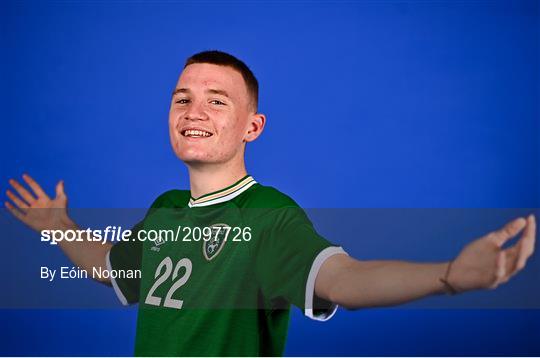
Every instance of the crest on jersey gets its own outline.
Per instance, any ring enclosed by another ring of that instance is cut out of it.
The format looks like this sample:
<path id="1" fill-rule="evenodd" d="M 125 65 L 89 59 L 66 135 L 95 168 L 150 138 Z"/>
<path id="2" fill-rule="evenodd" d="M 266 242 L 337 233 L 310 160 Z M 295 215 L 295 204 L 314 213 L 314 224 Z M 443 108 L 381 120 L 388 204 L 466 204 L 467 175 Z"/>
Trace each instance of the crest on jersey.
<path id="1" fill-rule="evenodd" d="M 203 252 L 204 257 L 209 261 L 215 258 L 219 254 L 226 242 L 229 233 L 231 228 L 225 224 L 215 224 L 210 226 L 212 230 L 211 236 L 209 240 L 204 241 L 202 246 Z"/>

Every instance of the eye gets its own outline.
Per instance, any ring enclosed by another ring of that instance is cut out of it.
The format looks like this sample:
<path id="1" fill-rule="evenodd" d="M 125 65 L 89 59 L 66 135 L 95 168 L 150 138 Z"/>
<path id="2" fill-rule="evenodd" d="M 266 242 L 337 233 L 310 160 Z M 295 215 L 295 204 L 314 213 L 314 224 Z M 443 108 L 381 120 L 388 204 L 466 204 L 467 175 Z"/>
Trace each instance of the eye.
<path id="1" fill-rule="evenodd" d="M 177 100 L 174 102 L 180 104 L 185 104 L 189 102 L 189 100 L 184 98 L 181 98 Z"/>
<path id="2" fill-rule="evenodd" d="M 227 105 L 223 102 L 218 100 L 211 100 L 210 103 L 218 105 Z"/>

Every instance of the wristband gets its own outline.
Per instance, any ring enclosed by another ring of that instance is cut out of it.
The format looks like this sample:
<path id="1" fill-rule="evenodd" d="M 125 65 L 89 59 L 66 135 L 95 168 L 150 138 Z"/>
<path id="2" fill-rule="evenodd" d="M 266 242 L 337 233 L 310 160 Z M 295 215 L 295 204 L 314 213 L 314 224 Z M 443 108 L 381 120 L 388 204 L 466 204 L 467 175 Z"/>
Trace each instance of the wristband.
<path id="1" fill-rule="evenodd" d="M 447 294 L 452 295 L 459 293 L 448 281 L 448 278 L 453 261 L 450 261 L 447 268 L 446 273 L 444 277 L 439 279 L 444 285 L 445 290 Z"/>

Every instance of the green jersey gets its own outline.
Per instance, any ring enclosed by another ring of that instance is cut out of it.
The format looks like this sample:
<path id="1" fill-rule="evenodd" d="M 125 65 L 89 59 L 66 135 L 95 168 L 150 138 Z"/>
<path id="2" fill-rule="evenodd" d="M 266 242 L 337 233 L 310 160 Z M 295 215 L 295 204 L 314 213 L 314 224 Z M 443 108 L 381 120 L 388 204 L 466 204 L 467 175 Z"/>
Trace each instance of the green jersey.
<path id="1" fill-rule="evenodd" d="M 139 303 L 135 355 L 168 356 L 271 356 L 282 355 L 285 344 L 291 304 L 301 308 L 308 317 L 318 320 L 327 320 L 335 313 L 337 306 L 314 295 L 315 280 L 319 269 L 328 257 L 345 251 L 340 247 L 334 246 L 317 234 L 307 216 L 292 199 L 273 188 L 257 184 L 251 176 L 247 176 L 231 186 L 195 199 L 190 197 L 190 191 L 173 190 L 161 195 L 154 203 L 144 219 L 133 228 L 132 240 L 115 244 L 107 255 L 108 270 L 140 270 L 141 278 L 124 278 L 120 275 L 111 282 L 122 304 Z"/>

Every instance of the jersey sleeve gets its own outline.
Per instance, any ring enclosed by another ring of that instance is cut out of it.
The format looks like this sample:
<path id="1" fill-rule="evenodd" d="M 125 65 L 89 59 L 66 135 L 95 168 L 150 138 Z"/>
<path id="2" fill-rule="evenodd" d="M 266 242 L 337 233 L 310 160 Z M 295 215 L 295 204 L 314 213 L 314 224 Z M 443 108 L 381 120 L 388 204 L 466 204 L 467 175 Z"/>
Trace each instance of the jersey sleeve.
<path id="1" fill-rule="evenodd" d="M 138 240 L 131 240 L 136 237 L 138 231 L 142 229 L 144 221 L 141 221 L 131 229 L 132 233 L 128 240 L 120 242 L 114 245 L 109 251 L 106 258 L 107 270 L 140 270 L 142 259 L 142 242 Z M 111 283 L 118 298 L 123 305 L 133 304 L 138 302 L 139 298 L 140 278 L 129 278 L 119 277 L 115 278 L 111 274 Z"/>
<path id="2" fill-rule="evenodd" d="M 270 228 L 262 238 L 256 263 L 256 269 L 260 287 L 264 296 L 272 302 L 278 302 L 282 301 L 293 304 L 302 309 L 305 315 L 312 319 L 324 321 L 331 318 L 337 309 L 337 305 L 315 296 L 315 282 L 318 272 L 325 260 L 336 254 L 347 254 L 341 247 L 333 245 L 317 233 L 309 219 L 301 208 L 281 208 L 269 223 Z"/>

